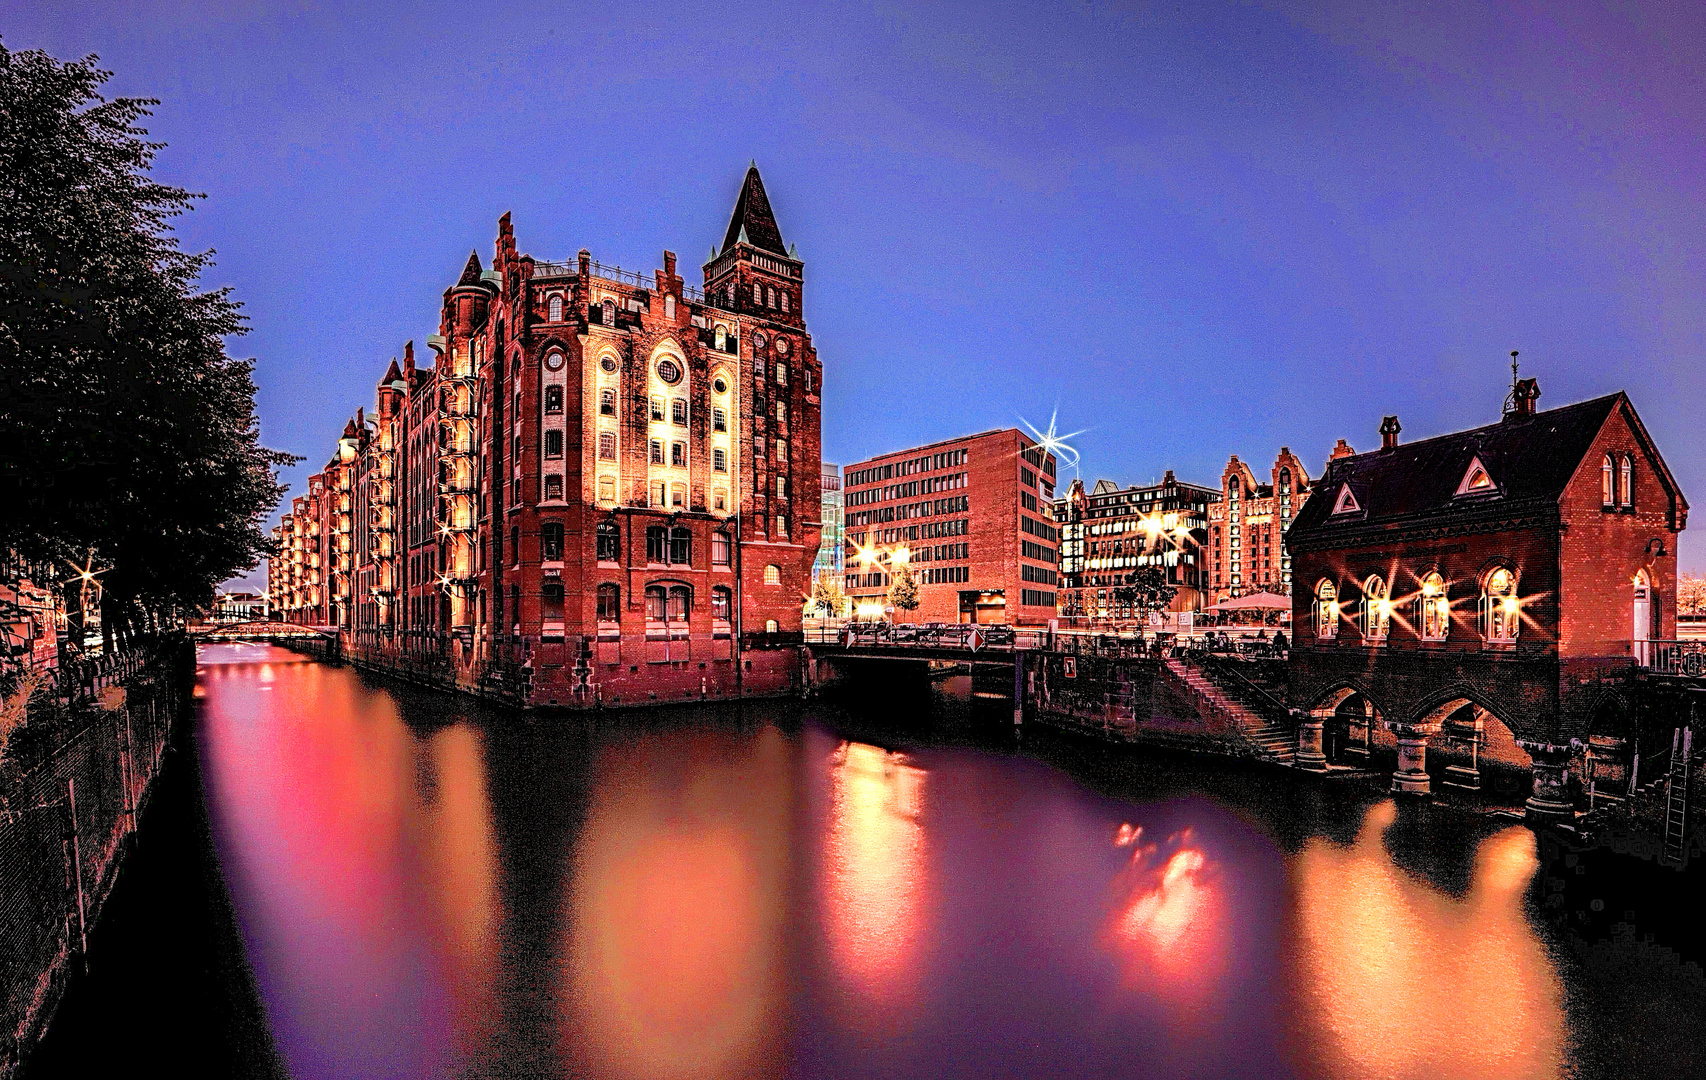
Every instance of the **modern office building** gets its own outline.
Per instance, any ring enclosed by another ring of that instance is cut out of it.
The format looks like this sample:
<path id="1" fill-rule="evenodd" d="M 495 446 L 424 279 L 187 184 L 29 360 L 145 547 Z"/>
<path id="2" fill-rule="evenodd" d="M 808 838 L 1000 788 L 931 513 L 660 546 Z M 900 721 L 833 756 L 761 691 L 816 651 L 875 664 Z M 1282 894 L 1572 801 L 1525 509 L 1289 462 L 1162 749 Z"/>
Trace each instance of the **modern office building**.
<path id="1" fill-rule="evenodd" d="M 845 468 L 845 587 L 859 619 L 891 617 L 897 621 L 1042 625 L 1055 616 L 1058 574 L 1057 530 L 1052 517 L 1056 464 L 1054 456 L 1016 428 L 952 439 L 880 456 Z M 887 599 L 897 566 L 904 562 L 917 586 L 919 605 L 915 610 L 887 612 Z"/>
<path id="2" fill-rule="evenodd" d="M 842 488 L 842 473 L 839 465 L 825 462 L 821 464 L 820 485 L 820 541 L 817 555 L 812 568 L 812 579 L 814 583 L 824 576 L 838 581 L 843 574 L 843 537 L 844 494 Z"/>

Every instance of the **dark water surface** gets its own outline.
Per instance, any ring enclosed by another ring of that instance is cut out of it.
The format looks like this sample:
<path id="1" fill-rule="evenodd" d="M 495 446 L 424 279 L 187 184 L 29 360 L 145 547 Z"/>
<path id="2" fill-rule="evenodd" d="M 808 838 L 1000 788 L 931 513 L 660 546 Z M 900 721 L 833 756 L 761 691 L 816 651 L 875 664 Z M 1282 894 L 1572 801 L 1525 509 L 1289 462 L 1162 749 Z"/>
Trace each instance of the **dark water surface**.
<path id="1" fill-rule="evenodd" d="M 1130 755 L 1029 735 L 1022 755 L 1002 728 L 941 691 L 911 706 L 878 697 L 869 707 L 792 702 L 536 720 L 487 712 L 460 698 L 392 688 L 266 646 L 203 648 L 197 739 L 209 830 L 272 1047 L 241 1057 L 252 1076 L 280 1063 L 294 1077 L 566 1076 L 615 1077 L 1203 1077 L 1488 1078 L 1699 1074 L 1706 995 L 1698 970 L 1644 933 L 1636 911 L 1616 939 L 1603 899 L 1575 856 L 1543 849 L 1527 829 L 1193 759 Z"/>

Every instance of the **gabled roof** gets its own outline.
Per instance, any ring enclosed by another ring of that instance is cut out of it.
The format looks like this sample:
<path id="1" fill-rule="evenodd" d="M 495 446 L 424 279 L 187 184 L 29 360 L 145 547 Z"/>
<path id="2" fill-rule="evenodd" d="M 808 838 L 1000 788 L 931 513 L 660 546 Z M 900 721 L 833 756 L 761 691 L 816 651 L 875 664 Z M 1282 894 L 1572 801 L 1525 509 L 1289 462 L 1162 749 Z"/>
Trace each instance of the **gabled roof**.
<path id="1" fill-rule="evenodd" d="M 743 242 L 786 258 L 789 257 L 755 163 L 747 172 L 719 253 L 725 252 L 737 243 Z"/>
<path id="2" fill-rule="evenodd" d="M 1324 535 L 1344 526 L 1346 517 L 1365 525 L 1451 513 L 1468 502 L 1484 506 L 1486 498 L 1459 497 L 1459 489 L 1472 462 L 1479 459 L 1496 485 L 1498 502 L 1557 501 L 1609 417 L 1626 398 L 1618 393 L 1522 417 L 1510 417 L 1483 427 L 1332 460 L 1314 488 L 1336 493 L 1342 484 L 1349 487 L 1361 513 L 1333 517 L 1337 499 L 1314 498 L 1305 503 L 1288 534 L 1298 540 L 1318 531 Z"/>
<path id="3" fill-rule="evenodd" d="M 397 381 L 401 381 L 402 377 L 396 359 L 393 357 L 388 368 L 380 381 L 381 385 L 388 385 Z"/>

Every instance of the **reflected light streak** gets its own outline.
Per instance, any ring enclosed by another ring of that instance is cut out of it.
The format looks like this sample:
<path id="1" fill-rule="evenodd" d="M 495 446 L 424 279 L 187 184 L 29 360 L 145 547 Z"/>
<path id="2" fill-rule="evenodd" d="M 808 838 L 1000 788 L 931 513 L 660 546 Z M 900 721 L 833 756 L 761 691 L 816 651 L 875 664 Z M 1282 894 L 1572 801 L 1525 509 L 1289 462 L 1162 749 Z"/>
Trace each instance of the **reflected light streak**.
<path id="1" fill-rule="evenodd" d="M 1296 967 L 1306 1070 L 1342 1078 L 1451 1077 L 1467 1080 L 1515 1080 L 1558 1077 L 1563 1071 L 1565 1040 L 1561 984 L 1545 949 L 1526 920 L 1523 895 L 1538 865 L 1532 833 L 1519 827 L 1501 831 L 1480 843 L 1468 894 L 1460 901 L 1397 867 L 1386 850 L 1383 833 L 1397 816 L 1390 800 L 1369 808 L 1359 837 L 1348 849 L 1319 838 L 1310 841 L 1294 862 Z"/>
<path id="2" fill-rule="evenodd" d="M 569 957 L 570 1044 L 582 1047 L 595 1077 L 674 1078 L 762 1075 L 784 1059 L 777 1043 L 785 1027 L 786 987 L 784 970 L 791 790 L 784 738 L 772 727 L 753 736 L 685 732 L 649 737 L 610 750 L 601 766 L 576 859 Z"/>
<path id="3" fill-rule="evenodd" d="M 926 892 L 925 839 L 920 820 L 926 773 L 880 747 L 847 742 L 831 757 L 831 818 L 827 836 L 826 929 L 840 972 L 863 997 L 888 1006 L 910 998 L 918 985 Z"/>
<path id="4" fill-rule="evenodd" d="M 1219 988 L 1226 966 L 1225 905 L 1219 891 L 1219 875 L 1189 829 L 1168 839 L 1165 845 L 1141 844 L 1142 829 L 1123 824 L 1115 838 L 1116 846 L 1134 848 L 1133 857 L 1118 879 L 1121 899 L 1113 917 L 1110 936 L 1125 962 L 1127 981 L 1177 1005 L 1195 1006 Z"/>

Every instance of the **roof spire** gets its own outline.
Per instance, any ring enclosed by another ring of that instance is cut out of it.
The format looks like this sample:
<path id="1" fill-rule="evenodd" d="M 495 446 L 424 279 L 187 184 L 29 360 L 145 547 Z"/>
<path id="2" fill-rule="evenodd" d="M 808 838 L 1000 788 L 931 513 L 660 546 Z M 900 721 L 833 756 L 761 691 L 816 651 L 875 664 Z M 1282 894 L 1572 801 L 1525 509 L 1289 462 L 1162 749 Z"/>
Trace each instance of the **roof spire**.
<path id="1" fill-rule="evenodd" d="M 740 242 L 787 258 L 787 250 L 774 217 L 761 178 L 754 162 L 747 171 L 719 254 Z"/>
<path id="2" fill-rule="evenodd" d="M 457 287 L 472 286 L 478 286 L 481 282 L 482 266 L 476 251 L 471 251 L 469 259 L 460 278 L 457 283 Z"/>

